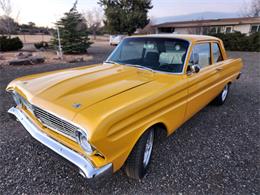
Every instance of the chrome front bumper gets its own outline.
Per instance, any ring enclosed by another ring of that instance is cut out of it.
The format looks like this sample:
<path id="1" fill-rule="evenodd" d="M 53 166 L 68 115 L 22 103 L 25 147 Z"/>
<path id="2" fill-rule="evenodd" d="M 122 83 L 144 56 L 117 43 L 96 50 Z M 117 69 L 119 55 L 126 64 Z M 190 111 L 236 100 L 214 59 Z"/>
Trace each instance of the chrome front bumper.
<path id="1" fill-rule="evenodd" d="M 31 135 L 33 137 L 40 142 L 74 164 L 75 165 L 80 169 L 80 174 L 89 179 L 99 176 L 103 175 L 112 174 L 113 170 L 112 163 L 106 165 L 100 168 L 96 168 L 90 161 L 81 155 L 53 139 L 46 134 L 41 131 L 22 111 L 14 107 L 13 107 L 8 110 L 8 113 L 13 114 L 21 123 L 25 128 Z"/>

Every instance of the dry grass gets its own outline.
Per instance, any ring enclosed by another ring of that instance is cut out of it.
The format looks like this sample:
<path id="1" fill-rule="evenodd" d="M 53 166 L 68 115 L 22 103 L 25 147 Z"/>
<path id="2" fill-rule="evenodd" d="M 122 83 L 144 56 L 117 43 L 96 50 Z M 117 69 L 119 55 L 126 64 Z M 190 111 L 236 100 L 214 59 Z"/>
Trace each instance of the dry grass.
<path id="1" fill-rule="evenodd" d="M 52 36 L 50 35 L 12 35 L 12 37 L 19 37 L 23 43 L 27 44 L 31 43 L 35 43 L 43 41 L 48 42 L 51 40 Z"/>
<path id="2" fill-rule="evenodd" d="M 0 66 L 5 66 L 9 64 L 8 61 L 15 59 L 17 54 L 21 52 L 28 51 L 29 51 L 35 56 L 41 56 L 45 58 L 45 63 L 43 64 L 52 64 L 67 63 L 73 61 L 79 60 L 80 59 L 87 62 L 88 61 L 93 59 L 93 55 L 88 54 L 74 55 L 64 55 L 63 59 L 59 59 L 56 53 L 56 51 L 52 50 L 40 51 L 35 49 L 34 45 L 33 44 L 37 42 L 45 41 L 48 42 L 52 39 L 50 35 L 12 35 L 12 37 L 17 37 L 17 36 L 22 40 L 24 44 L 24 48 L 20 51 L 10 52 L 0 52 Z M 104 44 L 104 46 L 108 45 L 109 44 L 108 40 L 108 36 L 97 36 L 96 41 L 95 39 L 94 41 L 92 36 L 90 36 L 92 42 L 94 42 L 100 44 Z"/>
<path id="3" fill-rule="evenodd" d="M 85 54 L 77 55 L 65 55 L 64 54 L 63 59 L 58 58 L 57 54 L 53 51 L 34 51 L 36 52 L 32 52 L 33 56 L 40 56 L 45 58 L 45 60 L 44 64 L 51 64 L 68 63 L 74 61 L 78 59 L 82 59 L 84 61 L 88 61 L 93 59 L 93 57 L 94 56 Z M 9 64 L 8 61 L 15 59 L 17 54 L 21 52 L 3 52 L 5 53 L 1 53 L 3 60 L 0 59 L 0 64 L 1 66 L 5 66 Z"/>
<path id="4" fill-rule="evenodd" d="M 50 41 L 52 37 L 51 35 L 12 35 L 12 37 L 19 37 L 24 44 L 31 44 L 43 41 L 46 42 L 50 42 Z M 91 41 L 100 42 L 104 41 L 108 41 L 109 40 L 109 36 L 97 36 L 95 41 L 93 38 L 93 36 L 90 36 Z"/>

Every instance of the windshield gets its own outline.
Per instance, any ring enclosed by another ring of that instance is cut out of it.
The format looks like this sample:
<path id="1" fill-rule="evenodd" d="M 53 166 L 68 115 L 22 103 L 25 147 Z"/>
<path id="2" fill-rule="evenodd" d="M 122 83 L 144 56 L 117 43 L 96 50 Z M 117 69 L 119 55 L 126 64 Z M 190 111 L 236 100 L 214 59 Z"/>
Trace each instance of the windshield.
<path id="1" fill-rule="evenodd" d="M 107 60 L 108 62 L 112 62 L 121 64 L 137 66 L 141 68 L 145 68 L 154 70 L 159 71 L 163 71 L 173 73 L 181 73 L 185 62 L 187 51 L 189 46 L 189 42 L 184 40 L 177 39 L 171 38 L 157 38 L 141 37 L 136 38 L 128 38 L 124 39 Z"/>

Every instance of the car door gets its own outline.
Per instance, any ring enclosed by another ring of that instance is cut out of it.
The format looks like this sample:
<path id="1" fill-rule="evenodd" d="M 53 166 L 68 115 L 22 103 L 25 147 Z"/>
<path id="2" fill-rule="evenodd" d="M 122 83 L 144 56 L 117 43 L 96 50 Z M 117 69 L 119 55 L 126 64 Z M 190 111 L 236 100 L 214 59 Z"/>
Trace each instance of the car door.
<path id="1" fill-rule="evenodd" d="M 220 43 L 218 42 L 212 42 L 212 62 L 219 75 L 217 83 L 218 83 L 218 86 L 217 91 L 221 91 L 227 83 L 227 82 L 225 79 L 232 75 L 232 74 L 229 69 L 230 64 L 228 61 L 228 59 L 224 59 L 220 45 Z"/>
<path id="2" fill-rule="evenodd" d="M 188 66 L 187 74 L 188 84 L 188 101 L 186 113 L 186 119 L 190 118 L 197 112 L 209 103 L 213 98 L 217 96 L 220 91 L 220 88 L 218 84 L 220 78 L 219 71 L 213 62 L 213 59 L 211 42 L 198 42 L 193 46 Z M 193 73 L 190 71 L 190 67 L 195 64 L 199 65 L 200 69 L 199 73 Z"/>

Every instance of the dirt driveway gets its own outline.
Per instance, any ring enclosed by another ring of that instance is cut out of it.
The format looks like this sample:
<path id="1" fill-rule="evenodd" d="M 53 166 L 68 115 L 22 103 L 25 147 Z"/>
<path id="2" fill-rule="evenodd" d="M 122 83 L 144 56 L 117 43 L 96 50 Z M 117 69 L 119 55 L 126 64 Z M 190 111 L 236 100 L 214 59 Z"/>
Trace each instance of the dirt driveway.
<path id="1" fill-rule="evenodd" d="M 45 193 L 88 194 L 122 194 L 149 193 L 156 194 L 163 193 L 188 194 L 260 194 L 259 156 L 260 142 L 259 125 L 260 53 L 253 53 L 231 52 L 230 57 L 242 57 L 245 63 L 243 74 L 239 80 L 231 86 L 231 93 L 226 103 L 221 107 L 208 106 L 180 128 L 175 134 L 156 146 L 148 175 L 141 181 L 136 181 L 129 179 L 120 171 L 109 178 L 96 181 L 87 181 L 78 174 L 78 170 L 52 152 L 44 146 L 35 141 L 23 128 L 18 122 L 13 122 L 6 113 L 12 102 L 7 96 L 4 90 L 8 82 L 19 76 L 65 68 L 80 66 L 84 64 L 48 65 L 13 67 L 1 67 L 0 74 L 0 194 L 34 194 Z M 95 57 L 86 64 L 102 62 L 112 49 L 112 48 L 104 44 L 95 44 L 89 51 Z"/>

